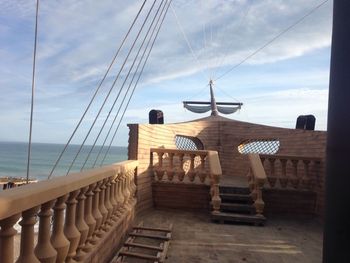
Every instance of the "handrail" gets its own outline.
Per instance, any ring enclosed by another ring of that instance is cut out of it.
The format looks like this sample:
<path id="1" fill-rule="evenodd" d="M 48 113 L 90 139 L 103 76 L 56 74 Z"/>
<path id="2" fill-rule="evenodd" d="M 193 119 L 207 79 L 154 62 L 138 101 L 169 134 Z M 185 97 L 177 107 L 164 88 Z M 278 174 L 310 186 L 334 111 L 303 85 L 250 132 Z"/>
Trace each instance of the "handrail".
<path id="1" fill-rule="evenodd" d="M 321 157 L 305 156 L 292 155 L 274 154 L 273 155 L 267 154 L 260 154 L 260 158 L 267 158 L 284 159 L 298 160 L 313 161 L 318 162 L 322 161 L 322 159 Z"/>
<path id="2" fill-rule="evenodd" d="M 136 191 L 135 178 L 135 170 L 138 165 L 138 161 L 130 160 L 99 168 L 39 182 L 0 192 L 0 262 L 4 263 L 13 262 L 14 258 L 14 237 L 16 233 L 14 226 L 19 219 L 22 229 L 21 234 L 20 253 L 17 262 L 62 262 L 83 261 L 88 258 L 88 253 L 95 253 L 94 249 L 108 232 L 119 224 L 117 220 L 124 220 L 131 212 L 136 203 L 135 195 Z M 39 219 L 38 241 L 34 250 L 34 226 L 37 221 L 37 214 Z"/>
<path id="3" fill-rule="evenodd" d="M 160 148 L 150 148 L 151 156 L 150 165 L 152 174 L 157 182 L 170 182 L 172 183 L 176 181 L 176 176 L 178 182 L 183 183 L 188 179 L 190 183 L 195 183 L 196 177 L 200 181 L 198 182 L 204 184 L 207 177 L 210 181 L 210 189 L 211 201 L 213 208 L 213 213 L 219 212 L 220 210 L 221 201 L 219 193 L 219 185 L 222 172 L 219 157 L 217 151 L 195 150 L 184 150 Z M 159 163 L 155 164 L 153 158 L 153 153 L 157 153 Z M 190 161 L 188 167 L 184 167 L 186 162 Z"/>
<path id="4" fill-rule="evenodd" d="M 248 174 L 249 187 L 251 191 L 251 196 L 254 202 L 254 206 L 256 211 L 257 216 L 263 216 L 263 212 L 265 205 L 265 204 L 262 198 L 262 190 L 265 183 L 267 179 L 262 163 L 258 154 L 248 154 L 249 164 L 250 162 L 250 168 Z"/>

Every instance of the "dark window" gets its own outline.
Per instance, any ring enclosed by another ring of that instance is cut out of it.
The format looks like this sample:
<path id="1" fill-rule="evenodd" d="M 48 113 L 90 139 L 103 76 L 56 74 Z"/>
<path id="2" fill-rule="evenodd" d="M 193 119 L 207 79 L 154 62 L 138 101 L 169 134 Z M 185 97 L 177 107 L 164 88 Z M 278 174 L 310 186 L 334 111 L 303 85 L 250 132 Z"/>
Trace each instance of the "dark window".
<path id="1" fill-rule="evenodd" d="M 203 150 L 204 148 L 203 144 L 202 143 L 198 138 L 189 136 L 177 135 L 175 137 L 175 144 L 177 148 L 177 149 L 186 150 Z"/>
<path id="2" fill-rule="evenodd" d="M 243 141 L 238 147 L 238 151 L 242 154 L 256 153 L 259 154 L 275 154 L 279 151 L 280 144 L 279 140 L 275 139 L 248 139 L 250 140 Z"/>

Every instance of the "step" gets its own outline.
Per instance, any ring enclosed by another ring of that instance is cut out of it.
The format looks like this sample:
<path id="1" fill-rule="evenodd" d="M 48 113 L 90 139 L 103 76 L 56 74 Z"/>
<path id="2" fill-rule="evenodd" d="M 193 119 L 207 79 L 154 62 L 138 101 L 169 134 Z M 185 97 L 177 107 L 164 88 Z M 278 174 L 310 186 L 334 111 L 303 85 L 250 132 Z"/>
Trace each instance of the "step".
<path id="1" fill-rule="evenodd" d="M 222 185 L 220 186 L 219 187 L 219 192 L 225 194 L 225 193 L 234 194 L 250 194 L 250 191 L 248 187 L 240 187 L 228 186 Z"/>
<path id="2" fill-rule="evenodd" d="M 222 202 L 220 206 L 220 210 L 224 212 L 234 212 L 243 213 L 254 214 L 255 212 L 255 207 L 250 204 L 231 203 L 228 203 Z"/>
<path id="3" fill-rule="evenodd" d="M 121 251 L 119 254 L 119 256 L 126 257 L 132 257 L 142 259 L 156 261 L 157 261 L 161 258 L 159 256 L 155 256 L 142 253 L 131 252 L 125 251 Z"/>
<path id="4" fill-rule="evenodd" d="M 261 226 L 265 224 L 266 219 L 264 216 L 260 215 L 251 215 L 232 213 L 228 213 L 222 212 L 216 213 L 218 212 L 212 212 L 211 215 L 211 220 L 213 221 L 217 221 L 221 223 L 227 222 L 244 223 L 252 224 Z"/>
<path id="5" fill-rule="evenodd" d="M 171 236 L 169 234 L 166 236 L 162 236 L 158 235 L 148 234 L 139 233 L 132 232 L 132 233 L 128 234 L 133 237 L 137 237 L 153 239 L 163 240 L 167 241 L 171 239 Z"/>
<path id="6" fill-rule="evenodd" d="M 236 194 L 220 193 L 220 195 L 222 202 L 233 202 L 244 203 L 251 204 L 252 203 L 252 199 L 250 195 L 246 194 Z"/>

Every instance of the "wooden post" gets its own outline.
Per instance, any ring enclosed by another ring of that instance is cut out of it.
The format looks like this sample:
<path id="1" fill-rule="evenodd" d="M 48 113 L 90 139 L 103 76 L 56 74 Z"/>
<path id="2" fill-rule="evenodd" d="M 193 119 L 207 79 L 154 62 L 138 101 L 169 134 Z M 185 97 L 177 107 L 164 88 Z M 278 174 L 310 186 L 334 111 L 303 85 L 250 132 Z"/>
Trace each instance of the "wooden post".
<path id="1" fill-rule="evenodd" d="M 327 263 L 336 262 L 349 262 L 349 242 L 350 232 L 349 223 L 350 205 L 349 207 L 350 193 L 349 189 L 350 181 L 349 170 L 350 156 L 349 152 L 350 146 L 350 110 L 349 106 L 350 96 L 350 69 L 349 65 L 350 57 L 350 39 L 349 35 L 350 21 L 350 2 L 347 0 L 333 0 L 333 30 L 331 60 L 331 69 L 329 95 L 327 136 L 326 163 L 326 209 L 324 229 L 323 258 L 323 262 Z"/>

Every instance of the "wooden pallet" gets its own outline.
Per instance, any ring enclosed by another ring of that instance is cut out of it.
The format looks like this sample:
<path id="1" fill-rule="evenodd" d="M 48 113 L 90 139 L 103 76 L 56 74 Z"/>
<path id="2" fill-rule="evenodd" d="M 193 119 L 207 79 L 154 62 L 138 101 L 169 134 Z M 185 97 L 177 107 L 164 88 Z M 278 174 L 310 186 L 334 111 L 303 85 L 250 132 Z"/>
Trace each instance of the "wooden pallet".
<path id="1" fill-rule="evenodd" d="M 172 229 L 172 224 L 166 228 L 161 228 L 145 227 L 142 223 L 137 226 L 133 228 L 123 246 L 119 251 L 112 263 L 133 262 L 145 262 L 160 263 L 165 261 L 169 245 L 171 239 Z"/>

